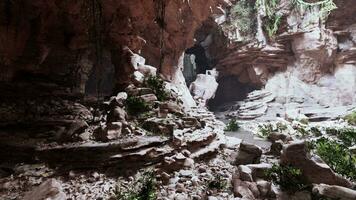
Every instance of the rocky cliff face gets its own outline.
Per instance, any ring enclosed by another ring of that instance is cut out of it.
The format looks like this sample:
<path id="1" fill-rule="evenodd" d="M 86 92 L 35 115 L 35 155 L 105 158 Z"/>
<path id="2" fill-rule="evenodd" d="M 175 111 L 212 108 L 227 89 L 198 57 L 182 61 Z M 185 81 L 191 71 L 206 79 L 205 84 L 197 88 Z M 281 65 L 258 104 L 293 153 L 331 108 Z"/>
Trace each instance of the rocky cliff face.
<path id="1" fill-rule="evenodd" d="M 18 81 L 24 79 L 23 74 L 27 77 L 35 77 L 42 81 L 53 83 L 69 88 L 72 92 L 83 93 L 87 90 L 93 93 L 97 90 L 108 93 L 107 88 L 112 88 L 115 81 L 118 85 L 128 83 L 128 74 L 133 71 L 129 66 L 127 54 L 121 50 L 127 45 L 133 52 L 140 53 L 147 59 L 147 63 L 158 68 L 169 80 L 176 69 L 179 58 L 186 48 L 192 46 L 195 32 L 213 13 L 218 12 L 219 1 L 215 0 L 204 1 L 140 0 L 129 1 L 113 0 L 103 2 L 95 0 L 65 1 L 27 1 L 17 0 L 15 1 L 2 1 L 0 5 L 1 12 L 0 23 L 0 68 L 1 72 L 0 80 L 7 82 Z"/>
<path id="2" fill-rule="evenodd" d="M 263 20 L 267 17 L 266 11 L 264 7 L 260 7 L 256 12 L 257 18 L 262 19 L 257 21 L 254 30 L 255 35 L 254 39 L 239 38 L 241 34 L 235 34 L 229 33 L 230 39 L 235 40 L 244 41 L 231 46 L 230 51 L 225 58 L 221 59 L 217 67 L 222 76 L 229 76 L 234 75 L 239 82 L 261 87 L 266 85 L 272 90 L 282 96 L 288 96 L 285 92 L 296 95 L 305 96 L 311 96 L 323 104 L 342 105 L 355 103 L 355 57 L 354 22 L 350 19 L 355 16 L 355 7 L 350 5 L 350 1 L 334 1 L 338 8 L 332 12 L 327 20 L 320 20 L 320 17 L 315 15 L 320 8 L 316 7 L 310 10 L 297 11 L 294 5 L 289 1 L 280 1 L 279 6 L 275 12 L 281 16 L 281 21 L 274 36 L 268 36 Z M 296 94 L 298 90 L 304 90 L 309 92 Z M 330 95 L 328 99 L 332 99 L 328 102 L 325 101 L 326 95 Z M 298 80 L 297 82 L 289 80 Z"/>

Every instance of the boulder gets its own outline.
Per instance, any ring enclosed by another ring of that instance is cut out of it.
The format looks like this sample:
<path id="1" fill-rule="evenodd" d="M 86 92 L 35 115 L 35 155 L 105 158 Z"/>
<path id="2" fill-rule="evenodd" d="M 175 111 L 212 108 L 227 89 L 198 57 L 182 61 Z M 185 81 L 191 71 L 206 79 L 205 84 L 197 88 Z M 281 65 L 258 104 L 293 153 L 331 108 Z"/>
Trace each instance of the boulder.
<path id="1" fill-rule="evenodd" d="M 156 76 L 157 70 L 155 67 L 147 65 L 138 65 L 137 68 L 137 70 L 146 76 Z"/>
<path id="2" fill-rule="evenodd" d="M 49 179 L 31 191 L 27 192 L 24 197 L 23 200 L 66 200 L 67 198 L 65 194 L 62 190 L 62 187 L 60 183 L 55 179 Z"/>
<path id="3" fill-rule="evenodd" d="M 253 193 L 250 189 L 248 184 L 240 179 L 234 178 L 233 181 L 233 188 L 234 196 L 236 197 L 240 197 L 244 199 L 247 199 L 252 200 L 256 199 Z"/>
<path id="4" fill-rule="evenodd" d="M 291 165 L 299 169 L 303 172 L 303 176 L 310 182 L 320 184 L 318 183 L 323 183 L 331 185 L 337 185 L 351 188 L 352 186 L 351 182 L 344 178 L 334 173 L 329 166 L 324 163 L 317 162 L 317 159 L 312 159 L 307 150 L 306 145 L 304 141 L 295 141 L 295 142 L 283 146 L 283 149 L 281 157 L 281 164 Z"/>
<path id="5" fill-rule="evenodd" d="M 125 122 L 127 117 L 127 113 L 126 112 L 123 108 L 119 107 L 115 107 L 113 110 L 112 109 L 108 115 L 108 122 L 115 122 L 120 121 Z"/>
<path id="6" fill-rule="evenodd" d="M 176 124 L 171 121 L 171 120 L 155 118 L 149 118 L 151 119 L 147 119 L 142 125 L 142 128 L 155 134 L 172 136 L 173 134 L 174 129 L 176 126 Z"/>
<path id="7" fill-rule="evenodd" d="M 139 96 L 141 99 L 147 103 L 152 103 L 158 100 L 156 96 L 157 95 L 151 94 L 147 94 Z"/>
<path id="8" fill-rule="evenodd" d="M 200 128 L 202 127 L 200 123 L 197 119 L 198 118 L 192 117 L 184 117 L 183 119 L 182 117 L 183 123 L 184 128 Z"/>
<path id="9" fill-rule="evenodd" d="M 318 184 L 313 186 L 313 193 L 314 193 L 321 196 L 327 197 L 332 199 L 347 200 L 355 200 L 356 198 L 356 191 L 351 189 L 339 186 L 334 185 Z"/>
<path id="10" fill-rule="evenodd" d="M 198 99 L 199 98 L 203 100 L 205 102 L 210 99 L 214 97 L 215 97 L 215 93 L 218 87 L 218 84 L 215 77 L 213 75 L 203 74 L 198 74 L 196 80 L 192 83 L 191 84 L 189 89 L 194 98 Z"/>
<path id="11" fill-rule="evenodd" d="M 121 135 L 123 124 L 120 122 L 111 122 L 107 124 L 99 126 L 94 132 L 94 136 L 96 140 L 102 141 L 106 141 L 118 139 Z"/>
<path id="12" fill-rule="evenodd" d="M 182 107 L 175 102 L 171 101 L 167 102 L 165 102 L 160 104 L 160 110 L 166 110 L 170 113 L 175 113 L 182 114 Z"/>
<path id="13" fill-rule="evenodd" d="M 242 142 L 244 143 L 241 143 L 239 149 L 235 162 L 237 165 L 246 164 L 255 164 L 260 162 L 260 157 L 261 159 L 262 152 L 261 148 L 255 145 L 246 143 Z"/>
<path id="14" fill-rule="evenodd" d="M 240 179 L 243 181 L 246 181 L 253 182 L 252 173 L 252 172 L 251 168 L 248 167 L 244 165 L 240 165 L 238 168 L 238 172 L 239 178 Z"/>

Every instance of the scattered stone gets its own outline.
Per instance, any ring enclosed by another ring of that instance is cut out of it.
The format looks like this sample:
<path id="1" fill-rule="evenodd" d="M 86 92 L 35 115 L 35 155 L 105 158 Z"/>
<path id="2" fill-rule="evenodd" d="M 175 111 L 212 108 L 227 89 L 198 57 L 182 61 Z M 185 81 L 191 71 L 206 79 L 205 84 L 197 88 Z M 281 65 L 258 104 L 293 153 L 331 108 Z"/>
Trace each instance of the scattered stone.
<path id="1" fill-rule="evenodd" d="M 61 185 L 57 180 L 53 179 L 49 179 L 41 184 L 41 185 L 35 188 L 31 191 L 25 194 L 24 198 L 22 199 L 27 200 L 37 200 L 41 199 L 52 200 L 66 200 L 67 198 L 65 194 L 62 190 L 62 186 Z"/>
<path id="2" fill-rule="evenodd" d="M 257 146 L 252 144 L 244 143 L 245 142 L 241 143 L 239 149 L 236 159 L 235 163 L 238 165 L 245 164 L 255 164 L 260 162 L 260 160 L 262 153 L 262 149 Z"/>
<path id="3" fill-rule="evenodd" d="M 327 197 L 332 199 L 349 200 L 355 200 L 356 198 L 356 191 L 351 189 L 339 186 L 334 185 L 318 184 L 319 185 L 314 185 L 313 189 L 313 193 L 315 193 L 321 196 Z"/>

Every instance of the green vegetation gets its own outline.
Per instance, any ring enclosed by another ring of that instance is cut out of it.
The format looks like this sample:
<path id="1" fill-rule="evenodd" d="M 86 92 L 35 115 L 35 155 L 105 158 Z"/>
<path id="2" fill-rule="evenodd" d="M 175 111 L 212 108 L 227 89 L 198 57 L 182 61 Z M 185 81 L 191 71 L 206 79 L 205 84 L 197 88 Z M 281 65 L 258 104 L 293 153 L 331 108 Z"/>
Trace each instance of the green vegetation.
<path id="1" fill-rule="evenodd" d="M 266 17 L 263 24 L 264 26 L 264 28 L 270 38 L 272 38 L 277 32 L 279 28 L 280 22 L 281 24 L 282 15 L 277 12 L 278 11 L 277 9 L 280 2 L 280 0 L 256 0 L 256 1 L 255 5 L 257 9 L 263 8 L 265 9 Z"/>
<path id="2" fill-rule="evenodd" d="M 142 174 L 142 177 L 134 183 L 132 187 L 128 187 L 126 191 L 122 191 L 121 188 L 117 188 L 116 192 L 115 197 L 118 200 L 156 200 L 157 198 L 157 185 L 155 177 L 153 172 L 151 171 L 147 171 Z"/>
<path id="3" fill-rule="evenodd" d="M 313 134 L 314 136 L 318 137 L 322 136 L 322 132 L 316 127 L 311 127 L 310 130 Z"/>
<path id="4" fill-rule="evenodd" d="M 337 7 L 333 0 L 321 0 L 317 2 L 305 2 L 305 0 L 293 0 L 293 4 L 297 6 L 300 10 L 312 10 L 313 7 L 319 7 L 319 11 L 317 14 L 317 16 L 323 19 L 325 19 L 333 10 L 337 9 Z"/>
<path id="5" fill-rule="evenodd" d="M 340 129 L 332 128 L 327 128 L 326 131 L 327 134 L 331 135 L 336 136 L 338 140 L 344 144 L 345 146 L 350 147 L 356 145 L 356 129 L 352 128 L 344 128 Z"/>
<path id="6" fill-rule="evenodd" d="M 240 127 L 238 124 L 236 119 L 231 119 L 228 123 L 225 129 L 223 130 L 226 131 L 238 131 Z"/>
<path id="7" fill-rule="evenodd" d="M 165 91 L 165 87 L 164 82 L 162 79 L 157 76 L 149 76 L 145 81 L 145 85 L 151 89 L 152 89 L 156 96 L 159 101 L 163 101 L 167 100 L 169 96 L 168 92 Z"/>
<path id="8" fill-rule="evenodd" d="M 229 21 L 226 27 L 226 28 L 230 30 L 233 29 L 238 29 L 243 36 L 251 35 L 254 34 L 254 28 L 256 23 L 256 19 L 255 15 L 256 11 L 255 10 L 252 2 L 247 0 L 240 0 L 231 8 L 230 12 Z"/>
<path id="9" fill-rule="evenodd" d="M 345 116 L 344 119 L 351 125 L 352 125 L 356 126 L 356 111 L 353 111 L 353 112 Z"/>
<path id="10" fill-rule="evenodd" d="M 356 181 L 356 155 L 352 154 L 348 149 L 347 147 L 335 141 L 330 140 L 325 138 L 321 138 L 314 142 L 313 146 L 315 149 L 316 154 L 317 154 L 336 172 L 349 178 L 354 181 L 355 179 Z"/>
<path id="11" fill-rule="evenodd" d="M 300 191 L 307 188 L 309 186 L 304 179 L 303 179 L 301 170 L 297 168 L 295 168 L 291 166 L 286 166 L 274 164 L 271 169 L 268 169 L 265 173 L 266 177 L 274 183 L 279 185 L 280 186 L 282 190 L 284 190 L 292 192 Z"/>
<path id="12" fill-rule="evenodd" d="M 288 129 L 288 127 L 284 124 L 281 122 L 277 122 L 275 126 L 273 124 L 269 123 L 261 125 L 258 126 L 259 130 L 258 132 L 261 134 L 258 134 L 262 137 L 266 138 L 267 137 L 272 133 L 274 132 L 278 132 L 280 133 Z"/>
<path id="13" fill-rule="evenodd" d="M 227 188 L 227 182 L 224 178 L 219 175 L 215 175 L 213 179 L 208 183 L 208 188 L 214 190 L 212 189 L 220 190 L 218 191 L 223 190 Z"/>
<path id="14" fill-rule="evenodd" d="M 133 96 L 129 96 L 126 101 L 126 103 L 127 109 L 129 114 L 134 115 L 142 114 L 150 110 L 150 106 L 143 100 L 140 98 Z"/>

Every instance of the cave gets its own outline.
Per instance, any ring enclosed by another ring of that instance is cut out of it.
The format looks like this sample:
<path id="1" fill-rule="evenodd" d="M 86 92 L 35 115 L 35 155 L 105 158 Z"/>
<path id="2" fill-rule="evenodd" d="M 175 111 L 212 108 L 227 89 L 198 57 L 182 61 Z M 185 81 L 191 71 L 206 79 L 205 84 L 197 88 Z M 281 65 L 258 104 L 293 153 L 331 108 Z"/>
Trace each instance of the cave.
<path id="1" fill-rule="evenodd" d="M 252 84 L 246 83 L 242 83 L 240 82 L 238 77 L 233 75 L 229 75 L 231 76 L 225 76 L 218 79 L 218 83 L 219 85 L 216 92 L 215 97 L 209 100 L 208 105 L 209 109 L 215 111 L 221 110 L 222 109 L 226 109 L 226 106 L 230 105 L 237 101 L 241 101 L 245 99 L 247 96 L 247 94 L 255 90 L 259 89 L 260 88 Z"/>
<path id="2" fill-rule="evenodd" d="M 356 31 L 355 18 L 356 8 L 354 0 L 233 0 L 174 0 L 78 0 L 74 1 L 52 0 L 2 0 L 0 7 L 0 199 L 49 200 L 85 199 L 92 200 L 185 200 L 192 199 L 203 200 L 248 199 L 288 200 L 331 199 L 356 200 L 356 168 Z"/>

